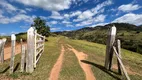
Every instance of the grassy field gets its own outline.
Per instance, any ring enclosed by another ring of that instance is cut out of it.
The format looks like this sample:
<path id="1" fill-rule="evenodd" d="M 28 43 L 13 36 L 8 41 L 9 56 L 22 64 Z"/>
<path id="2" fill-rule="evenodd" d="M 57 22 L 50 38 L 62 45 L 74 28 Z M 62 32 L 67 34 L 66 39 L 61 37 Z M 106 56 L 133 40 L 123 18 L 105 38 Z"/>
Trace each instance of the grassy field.
<path id="1" fill-rule="evenodd" d="M 65 42 L 71 45 L 76 49 L 80 51 L 82 51 L 88 55 L 89 55 L 89 57 L 87 61 L 85 62 L 87 63 L 91 65 L 92 65 L 92 69 L 97 80 L 112 80 L 121 79 L 121 76 L 116 73 L 117 72 L 116 70 L 110 71 L 106 71 L 103 66 L 104 66 L 105 54 L 105 50 L 106 46 L 101 44 L 94 43 L 81 40 L 73 40 L 66 38 Z M 141 63 L 142 59 L 142 55 L 138 54 L 137 53 L 122 49 L 122 56 L 124 64 L 125 65 L 127 66 L 125 67 L 129 69 L 128 73 L 129 73 L 131 79 L 134 80 L 141 80 L 142 78 L 142 61 Z M 113 64 L 116 64 L 116 58 L 114 58 Z"/>
<path id="2" fill-rule="evenodd" d="M 20 58 L 21 54 L 16 55 L 15 58 L 15 68 L 14 66 L 15 71 L 13 75 L 10 75 L 9 72 L 9 64 L 10 60 L 7 60 L 3 63 L 5 64 L 0 64 L 0 80 L 4 79 L 7 78 L 5 79 L 10 79 L 15 78 L 13 79 L 28 80 L 48 80 L 48 79 L 51 69 L 56 61 L 58 57 L 60 52 L 60 48 L 59 37 L 51 37 L 47 39 L 50 41 L 46 42 L 45 47 L 45 51 L 42 55 L 37 65 L 37 67 L 32 74 L 22 73 L 20 73 Z M 17 64 L 17 68 L 16 66 Z"/>
<path id="3" fill-rule="evenodd" d="M 106 69 L 104 67 L 105 54 L 105 50 L 106 46 L 101 44 L 94 43 L 81 40 L 73 40 L 66 37 L 60 36 L 56 37 L 49 37 L 47 42 L 45 44 L 45 51 L 42 55 L 37 65 L 37 67 L 32 74 L 24 73 L 20 73 L 20 58 L 21 54 L 16 55 L 15 57 L 15 61 L 14 74 L 10 75 L 9 72 L 9 64 L 10 60 L 7 60 L 3 63 L 5 64 L 0 64 L 0 80 L 5 79 L 11 79 L 30 80 L 48 80 L 49 76 L 50 76 L 50 72 L 57 60 L 60 54 L 61 50 L 61 44 L 63 44 L 65 48 L 65 50 L 62 68 L 60 72 L 59 79 L 60 80 L 85 80 L 85 75 L 82 69 L 79 64 L 75 55 L 72 51 L 70 51 L 66 45 L 67 44 L 71 45 L 72 46 L 79 51 L 83 52 L 88 55 L 88 59 L 83 61 L 85 63 L 90 65 L 94 75 L 97 80 L 121 80 L 122 76 L 118 74 L 116 69 L 114 69 L 111 71 L 106 71 Z M 142 78 L 142 55 L 126 50 L 122 49 L 122 56 L 124 64 L 126 67 L 130 76 L 131 80 L 141 80 Z M 113 64 L 116 64 L 116 58 L 114 58 Z"/>
<path id="4" fill-rule="evenodd" d="M 75 55 L 72 51 L 68 50 L 67 46 L 64 48 L 66 49 L 65 53 L 64 58 L 62 69 L 60 73 L 60 75 L 59 80 L 85 80 L 85 76 L 83 71 L 80 66 Z"/>

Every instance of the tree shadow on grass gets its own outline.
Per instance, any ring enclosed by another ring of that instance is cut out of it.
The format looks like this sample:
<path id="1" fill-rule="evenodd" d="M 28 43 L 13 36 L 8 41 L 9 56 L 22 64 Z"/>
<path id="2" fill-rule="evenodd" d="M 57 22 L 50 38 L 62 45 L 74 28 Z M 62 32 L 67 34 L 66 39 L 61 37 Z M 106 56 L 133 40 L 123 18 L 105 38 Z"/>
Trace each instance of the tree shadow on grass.
<path id="1" fill-rule="evenodd" d="M 118 75 L 118 73 L 112 71 L 110 72 L 110 71 L 106 70 L 104 66 L 86 60 L 81 60 L 81 62 L 92 65 L 98 68 L 113 77 L 114 78 L 118 80 L 121 80 L 118 76 L 115 76 L 114 74 Z M 114 73 L 113 75 L 112 73 Z M 112 73 L 111 73 L 112 72 Z"/>

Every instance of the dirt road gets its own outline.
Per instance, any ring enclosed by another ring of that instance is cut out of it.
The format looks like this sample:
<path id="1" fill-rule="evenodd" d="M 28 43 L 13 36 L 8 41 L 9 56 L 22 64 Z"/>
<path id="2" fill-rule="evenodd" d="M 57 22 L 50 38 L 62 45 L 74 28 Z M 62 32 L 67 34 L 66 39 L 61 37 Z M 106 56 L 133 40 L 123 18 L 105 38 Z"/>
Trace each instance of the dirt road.
<path id="1" fill-rule="evenodd" d="M 69 50 L 71 50 L 76 56 L 80 65 L 84 72 L 86 76 L 86 80 L 96 80 L 91 69 L 90 65 L 85 63 L 81 62 L 81 60 L 86 60 L 87 59 L 87 55 L 85 53 L 81 52 L 78 51 L 71 46 L 69 45 L 67 45 Z M 62 44 L 61 46 L 61 51 L 60 55 L 52 69 L 50 75 L 49 80 L 58 80 L 59 75 L 62 68 L 62 66 L 63 60 L 65 56 L 64 57 L 64 53 L 66 50 Z"/>
<path id="2" fill-rule="evenodd" d="M 61 45 L 61 53 L 58 59 L 52 69 L 50 75 L 49 80 L 58 80 L 59 74 L 60 73 L 63 61 L 63 58 L 65 50 L 63 45 Z"/>
<path id="3" fill-rule="evenodd" d="M 4 60 L 6 60 L 10 58 L 11 56 L 11 46 L 8 46 L 4 48 Z M 16 44 L 15 51 L 15 55 L 19 54 L 20 52 L 21 54 L 21 44 Z M 25 43 L 24 45 L 26 45 Z"/>
<path id="4" fill-rule="evenodd" d="M 86 77 L 86 80 L 96 80 L 91 69 L 90 65 L 89 65 L 85 63 L 81 62 L 81 60 L 86 60 L 87 59 L 87 55 L 85 53 L 77 51 L 77 50 L 72 47 L 73 46 L 67 45 L 71 48 L 69 49 L 74 52 L 76 56 L 81 67 L 85 73 Z"/>

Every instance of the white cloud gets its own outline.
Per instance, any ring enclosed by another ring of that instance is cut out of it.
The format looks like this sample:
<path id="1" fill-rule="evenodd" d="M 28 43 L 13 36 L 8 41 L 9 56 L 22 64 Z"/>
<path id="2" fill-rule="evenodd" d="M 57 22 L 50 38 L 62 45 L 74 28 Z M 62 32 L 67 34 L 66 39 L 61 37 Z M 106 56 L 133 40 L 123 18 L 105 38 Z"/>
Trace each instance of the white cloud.
<path id="1" fill-rule="evenodd" d="M 50 28 L 51 31 L 57 31 L 61 29 L 62 28 Z"/>
<path id="2" fill-rule="evenodd" d="M 3 12 L 4 11 L 0 10 L 0 14 L 3 14 Z"/>
<path id="3" fill-rule="evenodd" d="M 86 3 L 90 0 L 72 0 L 72 4 L 76 5 L 73 7 L 77 6 L 80 6 L 84 3 Z"/>
<path id="4" fill-rule="evenodd" d="M 94 24 L 89 27 L 91 27 L 102 26 L 106 25 L 107 24 L 109 23 L 96 23 L 98 24 Z"/>
<path id="5" fill-rule="evenodd" d="M 66 27 L 74 27 L 74 25 L 68 24 L 66 24 Z"/>
<path id="6" fill-rule="evenodd" d="M 27 12 L 24 10 L 20 10 L 20 13 L 22 13 L 26 14 Z"/>
<path id="7" fill-rule="evenodd" d="M 5 36 L 7 34 L 5 33 L 0 33 L 0 36 Z"/>
<path id="8" fill-rule="evenodd" d="M 141 24 L 142 18 L 142 14 L 139 14 L 130 13 L 126 14 L 118 18 L 111 22 L 125 23 L 128 23 L 137 25 L 141 25 L 142 23 Z"/>
<path id="9" fill-rule="evenodd" d="M 4 15 L 0 14 L 0 18 L 4 17 L 2 16 Z"/>
<path id="10" fill-rule="evenodd" d="M 34 9 L 30 8 L 27 8 L 24 10 L 28 11 L 32 11 Z"/>
<path id="11" fill-rule="evenodd" d="M 132 11 L 137 10 L 142 7 L 138 6 L 140 5 L 134 4 L 136 5 L 132 4 L 125 4 L 120 6 L 119 5 L 118 10 L 120 10 L 124 12 L 128 12 Z"/>
<path id="12" fill-rule="evenodd" d="M 26 14 L 28 12 L 24 11 L 26 10 L 20 9 L 9 3 L 7 1 L 1 0 L 0 4 L 1 8 L 1 9 L 3 12 L 7 12 L 11 14 L 22 13 Z"/>
<path id="13" fill-rule="evenodd" d="M 0 10 L 0 18 L 4 17 L 3 16 L 2 13 L 3 15 L 3 11 L 1 10 Z"/>
<path id="14" fill-rule="evenodd" d="M 67 31 L 72 31 L 70 30 L 64 30 Z"/>
<path id="15" fill-rule="evenodd" d="M 70 9 L 69 8 L 71 4 L 71 0 L 14 0 L 16 1 L 23 4 L 31 6 L 35 6 L 41 8 L 43 8 L 45 10 L 54 11 L 58 11 L 66 9 Z"/>
<path id="16" fill-rule="evenodd" d="M 83 0 L 85 3 L 89 1 L 90 0 Z"/>
<path id="17" fill-rule="evenodd" d="M 94 8 L 92 10 L 93 13 L 95 14 L 99 13 L 97 12 L 103 8 L 103 7 L 108 6 L 114 3 L 110 0 L 108 0 L 104 2 L 100 4 L 99 4 Z"/>
<path id="18" fill-rule="evenodd" d="M 46 20 L 48 17 L 43 16 L 39 16 L 40 18 Z"/>
<path id="19" fill-rule="evenodd" d="M 0 3 L 0 4 L 6 11 L 7 9 L 7 13 L 8 12 L 16 11 L 18 9 L 16 7 L 10 4 L 3 0 L 1 0 Z"/>
<path id="20" fill-rule="evenodd" d="M 65 19 L 66 18 L 69 18 L 71 16 L 68 14 L 64 14 Z"/>
<path id="21" fill-rule="evenodd" d="M 10 17 L 6 17 L 4 16 L 0 18 L 0 23 L 5 24 L 18 22 L 23 21 L 30 23 L 32 23 L 34 17 L 35 19 L 35 16 L 30 16 L 23 14 L 17 14 L 16 16 Z"/>
<path id="22" fill-rule="evenodd" d="M 93 20 L 86 20 L 88 21 L 84 21 L 78 24 L 76 24 L 77 28 L 79 26 L 85 26 L 89 25 L 93 23 Z"/>
<path id="23" fill-rule="evenodd" d="M 61 22 L 65 24 L 70 24 L 71 22 L 65 20 L 63 21 Z"/>
<path id="24" fill-rule="evenodd" d="M 60 15 L 60 13 L 56 11 L 52 11 L 52 15 L 50 16 L 49 17 L 49 18 L 58 19 L 63 19 L 64 17 Z"/>
<path id="25" fill-rule="evenodd" d="M 80 11 L 75 11 L 77 12 L 72 12 L 70 15 L 70 17 L 72 17 L 80 15 L 82 12 Z"/>
<path id="26" fill-rule="evenodd" d="M 11 34 L 18 34 L 20 32 L 15 31 L 12 31 Z"/>
<path id="27" fill-rule="evenodd" d="M 57 24 L 59 22 L 55 21 L 52 21 L 49 23 L 53 24 Z"/>
<path id="28" fill-rule="evenodd" d="M 17 15 L 13 17 L 12 17 L 10 22 L 14 23 L 13 22 L 25 21 L 31 23 L 34 17 L 33 15 L 33 17 L 23 14 L 19 14 Z"/>
<path id="29" fill-rule="evenodd" d="M 30 26 L 20 26 L 20 28 L 22 28 L 24 30 L 28 29 Z"/>
<path id="30" fill-rule="evenodd" d="M 68 19 L 79 15 L 83 12 L 79 11 L 75 11 L 73 12 L 72 12 L 68 14 L 64 14 L 64 18 Z"/>
<path id="31" fill-rule="evenodd" d="M 72 20 L 75 22 L 77 22 L 81 21 L 91 18 L 96 15 L 104 12 L 104 7 L 107 6 L 111 5 L 113 2 L 110 0 L 108 0 L 102 3 L 97 5 L 96 7 L 89 10 L 87 10 L 81 13 L 77 18 L 77 19 Z"/>
<path id="32" fill-rule="evenodd" d="M 84 11 L 80 16 L 79 14 L 78 19 L 82 20 L 92 17 L 94 14 L 89 10 Z"/>
<path id="33" fill-rule="evenodd" d="M 83 21 L 78 24 L 75 25 L 78 26 L 87 26 L 92 24 L 100 22 L 98 23 L 103 22 L 104 22 L 104 21 L 106 17 L 105 15 L 101 14 L 93 18 L 91 18 L 87 20 Z"/>
<path id="34" fill-rule="evenodd" d="M 95 17 L 94 18 L 94 22 L 104 22 L 104 21 L 106 17 L 107 16 L 100 14 L 102 15 L 99 15 Z"/>

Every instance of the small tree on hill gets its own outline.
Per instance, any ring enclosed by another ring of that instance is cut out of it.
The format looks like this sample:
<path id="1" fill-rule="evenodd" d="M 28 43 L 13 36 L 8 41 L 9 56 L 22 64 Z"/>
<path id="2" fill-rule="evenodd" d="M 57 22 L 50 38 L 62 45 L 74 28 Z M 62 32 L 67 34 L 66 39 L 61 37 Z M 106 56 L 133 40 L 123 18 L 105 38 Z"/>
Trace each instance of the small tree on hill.
<path id="1" fill-rule="evenodd" d="M 30 25 L 34 27 L 35 27 L 38 33 L 43 35 L 44 36 L 48 37 L 50 34 L 50 28 L 47 24 L 46 26 L 46 21 L 40 18 L 41 17 L 36 17 L 34 20 L 34 24 Z"/>

